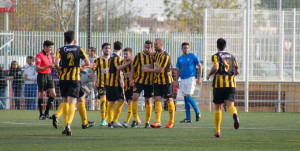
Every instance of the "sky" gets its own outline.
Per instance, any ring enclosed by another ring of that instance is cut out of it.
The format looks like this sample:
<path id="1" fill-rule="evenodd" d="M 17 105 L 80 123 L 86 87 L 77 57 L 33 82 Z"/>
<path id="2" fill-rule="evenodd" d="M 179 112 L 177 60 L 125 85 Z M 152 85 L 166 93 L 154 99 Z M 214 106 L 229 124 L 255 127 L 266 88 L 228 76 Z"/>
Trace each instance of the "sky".
<path id="1" fill-rule="evenodd" d="M 140 9 L 141 12 L 139 14 L 144 17 L 150 17 L 152 13 L 153 14 L 162 14 L 163 12 L 163 0 L 133 0 L 132 4 Z M 130 8 L 129 5 L 128 7 Z M 128 1 L 130 0 L 126 0 Z"/>

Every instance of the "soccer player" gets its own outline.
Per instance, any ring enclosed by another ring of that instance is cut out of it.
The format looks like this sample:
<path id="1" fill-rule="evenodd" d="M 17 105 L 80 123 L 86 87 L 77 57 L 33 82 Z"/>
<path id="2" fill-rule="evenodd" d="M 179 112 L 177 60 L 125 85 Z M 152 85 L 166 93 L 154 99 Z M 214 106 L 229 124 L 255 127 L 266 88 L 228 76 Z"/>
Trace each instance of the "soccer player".
<path id="1" fill-rule="evenodd" d="M 206 77 L 207 80 L 209 80 L 210 76 L 214 75 L 213 84 L 213 94 L 214 96 L 213 101 L 215 104 L 215 113 L 214 117 L 215 125 L 215 134 L 214 132 L 215 137 L 220 137 L 220 132 L 221 134 L 220 128 L 222 117 L 222 111 L 223 106 L 224 102 L 228 108 L 228 110 L 233 117 L 234 123 L 234 128 L 237 129 L 239 128 L 239 121 L 236 108 L 234 105 L 235 96 L 236 90 L 235 91 L 236 85 L 236 83 L 235 76 L 239 74 L 240 73 L 238 64 L 236 61 L 235 57 L 231 54 L 225 51 L 226 46 L 226 42 L 224 39 L 220 38 L 217 41 L 217 46 L 218 52 L 211 57 L 212 62 L 213 66 L 211 70 L 207 76 Z"/>
<path id="2" fill-rule="evenodd" d="M 107 117 L 107 112 L 108 102 L 106 98 L 106 91 L 105 84 L 106 82 L 109 78 L 109 63 L 110 59 L 111 45 L 108 43 L 103 43 L 102 46 L 102 53 L 103 53 L 101 57 L 97 58 L 94 62 L 95 65 L 92 74 L 91 72 L 91 77 L 93 81 L 93 87 L 98 89 L 98 99 L 100 99 L 100 111 L 101 119 L 102 119 L 99 125 L 101 126 L 105 126 L 107 125 L 106 121 Z M 97 73 L 97 81 L 95 81 L 95 70 Z"/>
<path id="3" fill-rule="evenodd" d="M 122 126 L 118 121 L 119 116 L 121 112 L 122 108 L 124 104 L 124 99 L 123 90 L 121 86 L 120 70 L 121 60 L 120 54 L 122 49 L 122 43 L 118 41 L 117 40 L 114 44 L 113 48 L 114 50 L 112 56 L 111 54 L 110 62 L 109 73 L 109 77 L 106 89 L 107 91 L 107 98 L 109 102 L 108 107 L 108 116 L 109 122 L 108 127 L 113 128 L 121 128 Z M 117 102 L 117 104 L 115 108 L 115 110 L 113 113 L 113 107 L 116 102 Z M 131 63 L 129 62 L 124 65 L 128 65 Z"/>
<path id="4" fill-rule="evenodd" d="M 138 124 L 140 124 L 140 120 L 138 114 L 138 100 L 142 91 L 144 91 L 145 102 L 146 106 L 146 115 L 145 128 L 150 128 L 150 122 L 152 107 L 151 103 L 151 99 L 153 91 L 153 79 L 154 75 L 150 72 L 146 72 L 142 71 L 142 67 L 145 66 L 150 68 L 151 70 L 153 67 L 153 61 L 152 57 L 150 53 L 153 48 L 153 44 L 151 41 L 147 40 L 144 44 L 144 48 L 142 52 L 140 52 L 135 56 L 131 65 L 130 84 L 133 88 L 133 94 L 132 111 L 134 119 L 134 120 L 131 125 L 131 127 L 137 127 Z"/>
<path id="5" fill-rule="evenodd" d="M 182 44 L 182 48 L 183 55 L 180 56 L 177 60 L 176 68 L 177 68 L 176 80 L 175 84 L 178 88 L 179 86 L 178 80 L 180 76 L 181 77 L 180 90 L 182 94 L 184 97 L 185 106 L 186 118 L 183 120 L 179 122 L 184 123 L 191 123 L 191 117 L 190 110 L 191 104 L 196 114 L 196 121 L 199 121 L 201 115 L 196 103 L 192 96 L 194 92 L 196 81 L 195 77 L 196 71 L 196 66 L 200 67 L 199 68 L 198 78 L 197 81 L 197 85 L 201 85 L 202 70 L 202 66 L 198 59 L 193 53 L 189 53 L 189 43 L 185 42 L 183 43 Z"/>
<path id="6" fill-rule="evenodd" d="M 38 73 L 37 77 L 38 89 L 38 106 L 40 114 L 39 118 L 40 120 L 44 120 L 47 118 L 51 119 L 52 115 L 49 115 L 49 111 L 52 103 L 56 95 L 55 91 L 55 87 L 51 74 L 51 68 L 55 67 L 54 66 L 52 62 L 51 52 L 53 48 L 54 43 L 51 41 L 48 40 L 44 41 L 43 46 L 44 49 L 36 55 L 35 59 L 35 63 L 36 63 L 35 69 Z M 45 112 L 44 114 L 42 113 L 43 107 L 42 108 L 43 98 L 47 89 L 50 94 L 48 100 Z"/>
<path id="7" fill-rule="evenodd" d="M 132 62 L 132 49 L 130 48 L 125 48 L 123 51 L 124 60 L 120 62 L 122 63 L 121 64 L 118 68 L 121 70 L 122 70 L 124 77 L 124 84 L 125 98 L 127 102 L 128 106 L 127 116 L 126 117 L 126 121 L 122 124 L 126 129 L 128 126 L 128 124 L 132 115 L 132 101 L 133 89 L 130 85 L 130 78 L 131 67 L 130 63 Z"/>
<path id="8" fill-rule="evenodd" d="M 170 118 L 169 122 L 165 128 L 173 128 L 174 124 L 175 106 L 172 97 L 173 90 L 172 88 L 172 84 L 173 80 L 171 72 L 171 62 L 169 54 L 164 50 L 163 45 L 164 44 L 162 39 L 158 38 L 159 39 L 156 39 L 154 43 L 154 47 L 156 52 L 154 58 L 155 63 L 154 64 L 154 69 L 152 69 L 147 66 L 143 66 L 142 69 L 143 72 L 151 72 L 155 73 L 154 89 L 155 105 L 155 115 L 156 119 L 155 123 L 150 125 L 153 128 L 160 128 L 161 126 L 161 115 L 162 109 L 161 102 L 163 95 L 166 99 L 166 101 L 168 105 L 169 114 Z"/>
<path id="9" fill-rule="evenodd" d="M 74 35 L 74 31 L 70 30 L 64 33 L 64 40 L 66 45 L 58 49 L 57 51 L 55 63 L 56 67 L 59 68 L 59 63 L 61 60 L 61 70 L 62 72 L 60 76 L 60 88 L 62 96 L 66 102 L 63 106 L 63 117 L 66 125 L 63 132 L 68 136 L 72 135 L 71 129 L 71 125 L 74 117 L 75 110 L 76 98 L 80 98 L 80 99 L 84 100 L 84 95 L 80 94 L 81 89 L 80 76 L 80 67 L 84 68 L 90 65 L 90 63 L 84 50 L 80 47 L 75 45 Z M 78 110 L 85 110 L 85 101 L 82 101 L 82 103 L 78 103 Z M 84 60 L 84 64 L 80 66 L 80 59 Z M 82 115 L 85 117 L 87 115 Z M 82 112 L 85 113 L 87 112 Z"/>

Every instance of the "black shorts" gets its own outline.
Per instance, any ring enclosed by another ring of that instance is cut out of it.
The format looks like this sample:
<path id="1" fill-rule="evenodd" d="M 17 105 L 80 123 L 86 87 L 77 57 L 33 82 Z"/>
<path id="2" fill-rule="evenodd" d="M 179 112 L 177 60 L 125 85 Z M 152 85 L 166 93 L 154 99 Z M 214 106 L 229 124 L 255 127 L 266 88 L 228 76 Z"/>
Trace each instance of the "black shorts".
<path id="1" fill-rule="evenodd" d="M 61 97 L 68 97 L 68 96 L 70 97 L 79 98 L 83 96 L 84 94 L 83 88 L 82 87 L 80 81 L 75 81 L 66 80 L 62 81 L 59 81 L 61 94 Z"/>
<path id="2" fill-rule="evenodd" d="M 106 86 L 106 92 L 107 100 L 110 101 L 118 101 L 120 99 L 124 99 L 123 91 L 121 87 L 119 86 L 115 87 L 111 86 Z"/>
<path id="3" fill-rule="evenodd" d="M 52 76 L 51 74 L 44 74 L 38 73 L 37 77 L 38 91 L 41 92 L 45 91 L 51 88 L 55 88 L 55 87 Z"/>
<path id="4" fill-rule="evenodd" d="M 106 87 L 97 87 L 98 93 L 98 98 L 99 100 L 102 96 L 106 95 Z"/>
<path id="5" fill-rule="evenodd" d="M 125 92 L 125 96 L 127 103 L 130 99 L 131 101 L 133 97 L 133 90 L 131 87 L 129 90 L 128 88 Z"/>
<path id="6" fill-rule="evenodd" d="M 216 104 L 220 104 L 225 103 L 226 99 L 227 100 L 235 101 L 235 97 L 236 89 L 234 88 L 214 88 L 213 91 L 213 97 L 214 95 L 213 102 Z"/>
<path id="7" fill-rule="evenodd" d="M 172 98 L 173 94 L 173 88 L 172 84 L 168 84 L 164 85 L 154 84 L 154 96 L 161 96 L 165 98 Z"/>
<path id="8" fill-rule="evenodd" d="M 133 93 L 137 93 L 140 94 L 144 89 L 144 97 L 146 98 L 150 98 L 154 95 L 152 95 L 153 91 L 153 85 L 147 85 L 136 83 L 135 82 L 135 86 L 133 88 Z"/>

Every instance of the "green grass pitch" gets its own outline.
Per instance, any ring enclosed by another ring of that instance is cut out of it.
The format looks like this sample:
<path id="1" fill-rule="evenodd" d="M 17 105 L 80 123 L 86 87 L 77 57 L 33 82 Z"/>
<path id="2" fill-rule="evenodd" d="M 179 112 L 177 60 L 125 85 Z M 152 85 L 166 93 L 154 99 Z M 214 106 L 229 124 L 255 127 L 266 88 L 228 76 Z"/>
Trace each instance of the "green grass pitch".
<path id="1" fill-rule="evenodd" d="M 42 121 L 38 120 L 38 111 L 13 111 L 8 110 L 4 111 L 0 111 L 0 150 L 68 150 L 126 150 L 135 151 L 156 150 L 169 151 L 206 150 L 231 150 L 261 150 L 265 151 L 268 150 L 272 151 L 277 150 L 300 150 L 300 118 L 299 113 L 249 113 L 239 112 L 240 123 L 240 130 L 233 129 L 233 122 L 232 118 L 228 112 L 223 112 L 223 116 L 221 128 L 221 137 L 216 139 L 213 135 L 214 127 L 214 112 L 204 112 L 200 121 L 187 124 L 178 123 L 185 117 L 184 111 L 177 111 L 175 115 L 175 127 L 172 129 L 144 129 L 144 123 L 145 112 L 139 112 L 142 123 L 138 129 L 126 128 L 112 129 L 99 126 L 100 119 L 100 115 L 99 111 L 87 111 L 88 119 L 96 122 L 96 126 L 88 129 L 81 129 L 81 121 L 78 112 L 76 111 L 72 126 L 72 136 L 65 136 L 61 135 L 62 128 L 62 117 L 59 121 L 59 129 L 53 129 L 51 120 Z M 169 117 L 167 112 L 163 110 L 162 117 L 163 127 L 167 124 Z M 126 112 L 123 111 L 119 120 L 121 122 L 125 121 Z M 151 122 L 154 122 L 155 115 L 153 111 Z M 54 114 L 54 111 L 49 112 Z"/>

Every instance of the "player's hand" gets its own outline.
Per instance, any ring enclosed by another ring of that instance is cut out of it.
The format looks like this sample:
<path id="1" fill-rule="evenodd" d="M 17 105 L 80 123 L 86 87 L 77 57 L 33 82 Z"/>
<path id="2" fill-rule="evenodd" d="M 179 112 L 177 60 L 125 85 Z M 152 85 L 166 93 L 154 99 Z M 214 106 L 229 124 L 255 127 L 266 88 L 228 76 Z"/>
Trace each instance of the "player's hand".
<path id="1" fill-rule="evenodd" d="M 127 62 L 128 64 L 129 66 L 132 62 L 132 59 L 131 59 Z"/>
<path id="2" fill-rule="evenodd" d="M 143 72 L 148 72 L 149 67 L 143 66 L 142 69 Z"/>
<path id="3" fill-rule="evenodd" d="M 206 80 L 209 80 L 210 76 L 211 75 L 207 75 L 206 78 Z"/>
<path id="4" fill-rule="evenodd" d="M 46 67 L 48 68 L 54 68 L 54 64 L 51 64 Z"/>
<path id="5" fill-rule="evenodd" d="M 86 69 L 88 67 L 84 65 L 80 65 L 80 69 L 83 70 L 81 69 Z"/>
<path id="6" fill-rule="evenodd" d="M 150 52 L 150 55 L 153 56 L 154 56 L 156 52 L 152 52 L 154 51 Z"/>
<path id="7" fill-rule="evenodd" d="M 133 87 L 134 87 L 135 83 L 134 84 L 134 80 L 130 80 L 130 86 Z"/>
<path id="8" fill-rule="evenodd" d="M 197 85 L 200 86 L 201 86 L 202 82 L 201 78 L 200 77 L 197 81 Z"/>
<path id="9" fill-rule="evenodd" d="M 179 87 L 179 82 L 177 81 L 176 80 L 175 85 L 178 89 Z"/>
<path id="10" fill-rule="evenodd" d="M 122 79 L 120 82 L 121 87 L 124 88 L 124 81 Z"/>

